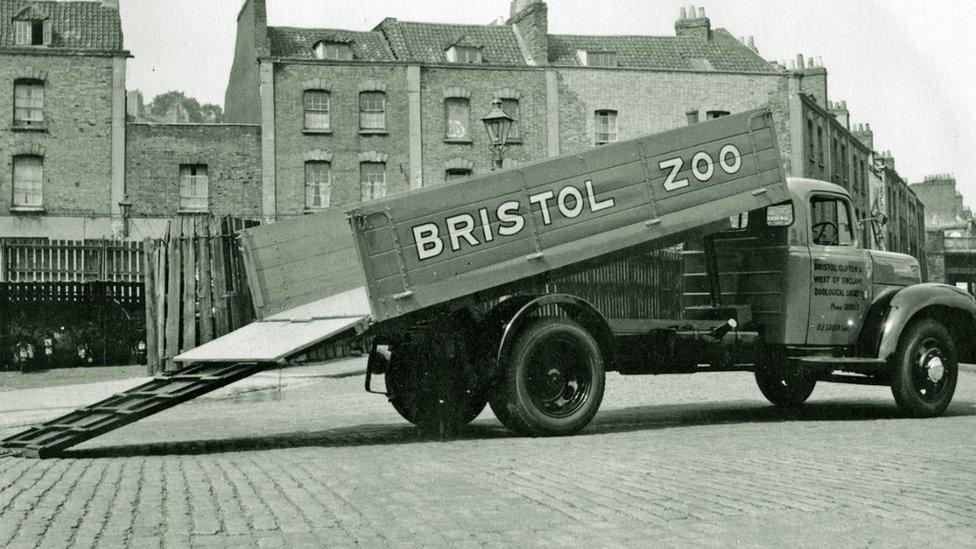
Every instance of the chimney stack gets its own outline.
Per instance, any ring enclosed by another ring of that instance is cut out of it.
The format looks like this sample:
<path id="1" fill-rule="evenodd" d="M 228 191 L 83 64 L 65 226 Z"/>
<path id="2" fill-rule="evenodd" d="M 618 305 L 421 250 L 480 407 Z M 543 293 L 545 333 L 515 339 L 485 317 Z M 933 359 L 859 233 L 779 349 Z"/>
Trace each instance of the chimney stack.
<path id="1" fill-rule="evenodd" d="M 696 38 L 705 41 L 710 40 L 711 34 L 710 21 L 706 16 L 704 8 L 697 8 L 693 5 L 686 10 L 682 8 L 679 13 L 679 19 L 675 24 L 675 28 L 676 36 Z"/>
<path id="2" fill-rule="evenodd" d="M 101 0 L 101 6 L 104 8 L 110 9 L 118 11 L 119 9 L 119 0 Z"/>
<path id="3" fill-rule="evenodd" d="M 868 148 L 873 150 L 873 133 L 868 123 L 861 123 L 856 126 L 853 132 L 854 137 L 857 139 Z"/>
<path id="4" fill-rule="evenodd" d="M 850 130 L 850 122 L 849 124 L 850 115 L 845 101 L 831 102 L 828 101 L 828 110 L 846 129 Z"/>
<path id="5" fill-rule="evenodd" d="M 686 110 L 686 115 L 687 125 L 691 125 L 695 124 L 699 122 L 699 110 Z"/>

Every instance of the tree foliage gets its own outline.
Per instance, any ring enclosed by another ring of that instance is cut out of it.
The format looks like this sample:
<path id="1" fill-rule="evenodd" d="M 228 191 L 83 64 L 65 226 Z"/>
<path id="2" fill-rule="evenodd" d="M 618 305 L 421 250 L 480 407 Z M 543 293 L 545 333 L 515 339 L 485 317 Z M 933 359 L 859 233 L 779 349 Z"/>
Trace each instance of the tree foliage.
<path id="1" fill-rule="evenodd" d="M 222 108 L 215 104 L 202 104 L 194 98 L 186 96 L 185 92 L 177 91 L 171 91 L 156 96 L 146 107 L 150 114 L 164 119 L 172 110 L 181 106 L 186 111 L 187 121 L 195 123 L 222 122 L 223 118 Z"/>

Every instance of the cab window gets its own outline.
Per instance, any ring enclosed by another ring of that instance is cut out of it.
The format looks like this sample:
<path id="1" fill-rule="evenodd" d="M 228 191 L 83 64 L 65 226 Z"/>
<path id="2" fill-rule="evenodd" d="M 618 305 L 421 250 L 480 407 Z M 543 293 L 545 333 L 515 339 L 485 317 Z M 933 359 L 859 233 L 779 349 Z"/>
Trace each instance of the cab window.
<path id="1" fill-rule="evenodd" d="M 829 246 L 849 246 L 854 244 L 854 237 L 850 214 L 846 201 L 838 197 L 822 196 L 816 196 L 811 199 L 811 233 L 814 244 Z"/>

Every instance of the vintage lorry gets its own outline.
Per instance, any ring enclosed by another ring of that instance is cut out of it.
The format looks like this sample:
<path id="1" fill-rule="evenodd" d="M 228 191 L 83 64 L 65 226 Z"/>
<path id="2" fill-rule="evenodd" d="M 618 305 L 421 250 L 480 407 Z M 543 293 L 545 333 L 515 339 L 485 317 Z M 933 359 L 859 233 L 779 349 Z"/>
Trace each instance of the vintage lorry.
<path id="1" fill-rule="evenodd" d="M 352 336 L 366 343 L 369 354 L 365 389 L 385 394 L 400 415 L 425 429 L 444 431 L 472 421 L 488 404 L 503 425 L 522 435 L 575 434 L 589 423 L 602 403 L 606 371 L 629 374 L 667 374 L 738 370 L 753 372 L 761 392 L 776 406 L 800 406 L 820 381 L 889 386 L 900 409 L 910 417 L 941 415 L 951 401 L 958 375 L 958 361 L 973 356 L 976 331 L 976 301 L 954 286 L 921 283 L 919 263 L 910 256 L 865 249 L 859 241 L 861 220 L 854 218 L 849 194 L 837 184 L 785 177 L 771 113 L 757 110 L 439 186 L 246 230 L 242 239 L 249 284 L 259 321 L 175 358 L 188 367 L 4 442 L 43 455 L 259 371 L 302 356 L 314 347 Z M 678 243 L 684 243 L 684 309 L 680 319 L 613 319 L 578 296 L 545 292 L 547 280 Z"/>

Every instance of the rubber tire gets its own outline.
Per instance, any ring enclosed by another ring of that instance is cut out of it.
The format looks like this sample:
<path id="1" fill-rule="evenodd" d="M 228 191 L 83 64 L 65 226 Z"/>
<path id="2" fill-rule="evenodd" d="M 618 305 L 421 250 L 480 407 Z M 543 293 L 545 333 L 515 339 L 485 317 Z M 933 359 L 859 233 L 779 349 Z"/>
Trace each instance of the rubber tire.
<path id="1" fill-rule="evenodd" d="M 395 352 L 391 358 L 386 375 L 388 390 L 391 394 L 390 403 L 400 416 L 407 421 L 423 429 L 427 429 L 437 420 L 436 413 L 425 414 L 418 408 L 419 404 L 412 401 L 406 378 L 409 366 L 402 360 L 397 360 Z M 480 415 L 487 405 L 488 396 L 485 392 L 477 395 L 466 395 L 465 402 L 452 412 L 451 421 L 454 427 L 460 427 L 468 424 Z M 418 398 L 427 398 L 426 394 Z"/>
<path id="2" fill-rule="evenodd" d="M 603 354 L 597 341 L 588 331 L 577 323 L 565 318 L 547 318 L 529 322 L 516 340 L 506 364 L 502 365 L 500 378 L 490 393 L 489 403 L 496 416 L 503 425 L 517 434 L 531 436 L 563 436 L 577 433 L 588 425 L 600 407 L 605 389 L 605 375 Z M 589 356 L 590 368 L 590 392 L 580 408 L 567 417 L 554 417 L 546 414 L 537 408 L 528 392 L 525 382 L 529 359 L 536 347 L 547 339 L 557 335 L 574 338 Z"/>
<path id="3" fill-rule="evenodd" d="M 958 379 L 958 356 L 955 344 L 950 332 L 941 322 L 930 318 L 924 318 L 913 321 L 903 330 L 892 362 L 891 389 L 896 402 L 903 413 L 910 417 L 921 418 L 935 417 L 941 415 L 951 402 Z M 934 337 L 940 340 L 939 345 L 944 352 L 947 380 L 948 385 L 941 398 L 935 402 L 927 402 L 916 393 L 912 377 L 912 368 L 911 359 L 916 347 L 929 337 Z"/>
<path id="4" fill-rule="evenodd" d="M 755 373 L 755 378 L 760 391 L 768 401 L 780 408 L 797 408 L 803 405 L 813 392 L 816 384 L 816 379 L 795 370 L 791 371 L 778 367 L 759 368 Z"/>

